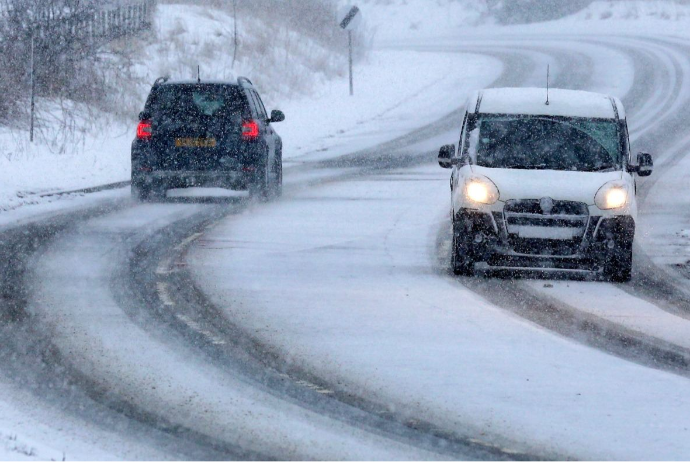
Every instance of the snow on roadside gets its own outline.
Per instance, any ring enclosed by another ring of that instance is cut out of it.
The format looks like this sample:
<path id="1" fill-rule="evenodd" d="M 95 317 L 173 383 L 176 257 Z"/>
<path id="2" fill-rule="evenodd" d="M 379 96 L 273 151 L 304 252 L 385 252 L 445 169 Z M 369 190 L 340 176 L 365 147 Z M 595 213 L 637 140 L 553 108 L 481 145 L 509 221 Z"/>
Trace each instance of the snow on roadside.
<path id="1" fill-rule="evenodd" d="M 124 439 L 109 428 L 87 427 L 84 422 L 64 410 L 46 405 L 24 391 L 15 390 L 0 379 L 0 396 L 13 396 L 12 404 L 0 399 L 0 461 L 49 460 L 57 461 L 66 460 L 118 460 L 126 459 L 161 460 L 171 455 L 149 448 L 146 443 L 138 442 L 136 438 Z M 112 426 L 118 422 L 111 422 Z"/>
<path id="2" fill-rule="evenodd" d="M 45 197 L 46 194 L 59 191 L 68 191 L 128 180 L 130 171 L 129 160 L 129 148 L 134 132 L 117 124 L 102 130 L 95 127 L 63 152 L 56 152 L 54 148 L 39 140 L 32 146 L 28 141 L 28 134 L 23 131 L 12 131 L 0 128 L 0 218 L 10 211 L 26 205 L 36 205 L 55 201 L 57 197 Z"/>
<path id="3" fill-rule="evenodd" d="M 12 434 L 6 435 L 0 433 L 0 460 L 5 461 L 36 460 L 62 460 L 62 454 L 58 451 L 37 450 L 35 445 L 28 443 Z M 47 456 L 51 452 L 56 455 Z"/>

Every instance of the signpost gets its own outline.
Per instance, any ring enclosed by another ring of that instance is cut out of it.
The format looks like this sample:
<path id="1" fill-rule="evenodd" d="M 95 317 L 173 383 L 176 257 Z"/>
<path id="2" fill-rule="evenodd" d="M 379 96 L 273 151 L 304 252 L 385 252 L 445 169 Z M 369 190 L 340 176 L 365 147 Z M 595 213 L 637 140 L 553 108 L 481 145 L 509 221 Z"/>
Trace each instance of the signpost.
<path id="1" fill-rule="evenodd" d="M 35 39 L 32 31 L 31 44 L 31 58 L 30 81 L 31 89 L 30 112 L 30 142 L 33 143 L 34 142 L 35 108 Z"/>
<path id="2" fill-rule="evenodd" d="M 353 42 L 352 31 L 358 27 L 362 17 L 360 10 L 357 6 L 354 6 L 343 9 L 340 15 L 340 27 L 348 32 L 349 54 L 349 72 L 350 94 L 352 97 L 354 94 L 353 67 Z"/>

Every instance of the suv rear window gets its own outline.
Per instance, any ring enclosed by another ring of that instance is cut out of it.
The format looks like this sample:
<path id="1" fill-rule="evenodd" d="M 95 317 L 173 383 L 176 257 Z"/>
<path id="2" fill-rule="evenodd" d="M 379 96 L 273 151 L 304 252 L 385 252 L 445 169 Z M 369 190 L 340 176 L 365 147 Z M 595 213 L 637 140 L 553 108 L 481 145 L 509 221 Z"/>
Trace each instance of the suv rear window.
<path id="1" fill-rule="evenodd" d="M 249 117 L 249 108 L 243 92 L 237 86 L 210 84 L 164 85 L 157 89 L 151 100 L 150 110 L 159 124 L 163 123 L 167 120 L 173 120 L 177 122 L 186 120 L 211 119 L 220 119 L 226 122 L 236 123 Z"/>

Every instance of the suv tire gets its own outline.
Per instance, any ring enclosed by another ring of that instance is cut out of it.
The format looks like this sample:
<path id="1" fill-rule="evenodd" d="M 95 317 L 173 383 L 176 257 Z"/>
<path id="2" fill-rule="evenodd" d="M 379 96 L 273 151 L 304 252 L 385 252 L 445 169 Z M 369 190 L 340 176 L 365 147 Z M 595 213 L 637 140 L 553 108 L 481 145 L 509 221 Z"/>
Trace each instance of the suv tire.
<path id="1" fill-rule="evenodd" d="M 151 191 L 150 187 L 140 186 L 135 186 L 133 183 L 131 186 L 131 195 L 133 200 L 140 202 L 146 202 L 150 201 L 151 197 Z"/>
<path id="2" fill-rule="evenodd" d="M 159 202 L 164 200 L 166 196 L 166 188 L 159 186 L 136 186 L 132 183 L 131 189 L 131 193 L 132 197 L 135 201 L 144 202 Z"/>
<path id="3" fill-rule="evenodd" d="M 262 168 L 256 171 L 249 185 L 249 193 L 250 197 L 265 201 L 269 199 L 271 185 L 269 169 L 266 163 L 262 163 Z"/>
<path id="4" fill-rule="evenodd" d="M 273 193 L 274 197 L 278 198 L 282 196 L 283 179 L 282 164 L 282 155 L 277 155 L 275 161 L 273 171 L 274 178 Z"/>

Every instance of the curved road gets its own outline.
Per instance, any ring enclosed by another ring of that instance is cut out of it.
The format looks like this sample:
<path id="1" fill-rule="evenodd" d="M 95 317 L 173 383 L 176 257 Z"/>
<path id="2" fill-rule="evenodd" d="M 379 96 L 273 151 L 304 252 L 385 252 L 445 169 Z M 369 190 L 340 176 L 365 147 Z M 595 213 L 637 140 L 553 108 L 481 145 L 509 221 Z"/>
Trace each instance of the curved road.
<path id="1" fill-rule="evenodd" d="M 427 141 L 456 134 L 460 114 L 458 110 L 437 123 L 372 149 L 333 160 L 302 164 L 285 170 L 286 178 L 295 180 L 282 202 L 265 205 L 236 200 L 137 205 L 124 198 L 2 232 L 3 355 L 13 361 L 5 373 L 17 390 L 30 383 L 42 384 L 23 400 L 54 409 L 65 416 L 65 426 L 94 428 L 94 446 L 101 440 L 123 441 L 113 452 L 123 457 L 218 458 L 472 458 L 477 459 L 586 457 L 593 454 L 573 440 L 550 441 L 525 424 L 528 437 L 499 423 L 488 429 L 465 412 L 449 417 L 422 396 L 407 395 L 411 406 L 394 406 L 381 382 L 362 385 L 360 376 L 327 374 L 323 358 L 299 356 L 301 345 L 286 343 L 281 317 L 259 316 L 262 306 L 251 306 L 253 292 L 269 292 L 275 273 L 251 267 L 254 282 L 241 279 L 242 266 L 233 270 L 245 285 L 223 293 L 220 280 L 205 276 L 226 270 L 208 254 L 251 250 L 252 242 L 226 241 L 214 231 L 232 229 L 258 215 L 305 203 L 305 186 L 357 184 L 392 172 L 401 181 L 436 181 L 425 169 L 435 157 Z M 690 327 L 685 326 L 690 308 L 690 289 L 682 277 L 654 259 L 654 242 L 643 241 L 636 251 L 635 281 L 620 287 L 593 281 L 511 280 L 451 277 L 446 270 L 448 239 L 443 216 L 417 231 L 431 242 L 429 262 L 419 270 L 451 285 L 453 292 L 478 296 L 538 327 L 649 368 L 662 368 L 685 378 L 690 372 Z M 690 119 L 688 75 L 690 44 L 677 39 L 622 37 L 529 37 L 496 37 L 413 47 L 418 50 L 482 53 L 502 61 L 505 70 L 493 86 L 541 85 L 547 62 L 553 66 L 555 86 L 609 91 L 612 63 L 634 70 L 633 78 L 621 84 L 635 146 L 656 153 L 657 169 L 651 180 L 640 183 L 644 221 L 652 190 L 663 194 L 663 178 L 684 162 L 690 143 L 683 122 Z M 413 203 L 401 205 L 396 223 L 414 223 L 417 209 Z M 305 268 L 325 269 L 315 263 L 323 255 L 306 255 Z M 351 216 L 366 212 L 367 201 L 357 200 Z M 278 229 L 270 252 L 279 253 L 283 238 Z M 261 302 L 274 308 L 297 294 L 287 292 L 284 299 Z M 452 309 L 454 301 L 448 297 L 436 309 Z M 321 301 L 314 292 L 310 303 L 337 304 L 338 300 Z M 431 363 L 427 374 L 443 373 Z M 688 449 L 679 442 L 668 451 Z M 669 430 L 667 438 L 673 442 L 677 434 Z M 187 261 L 188 247 L 198 241 Z M 658 412 L 670 416 L 672 411 L 662 407 Z M 338 328 L 324 324 L 323 332 Z"/>

